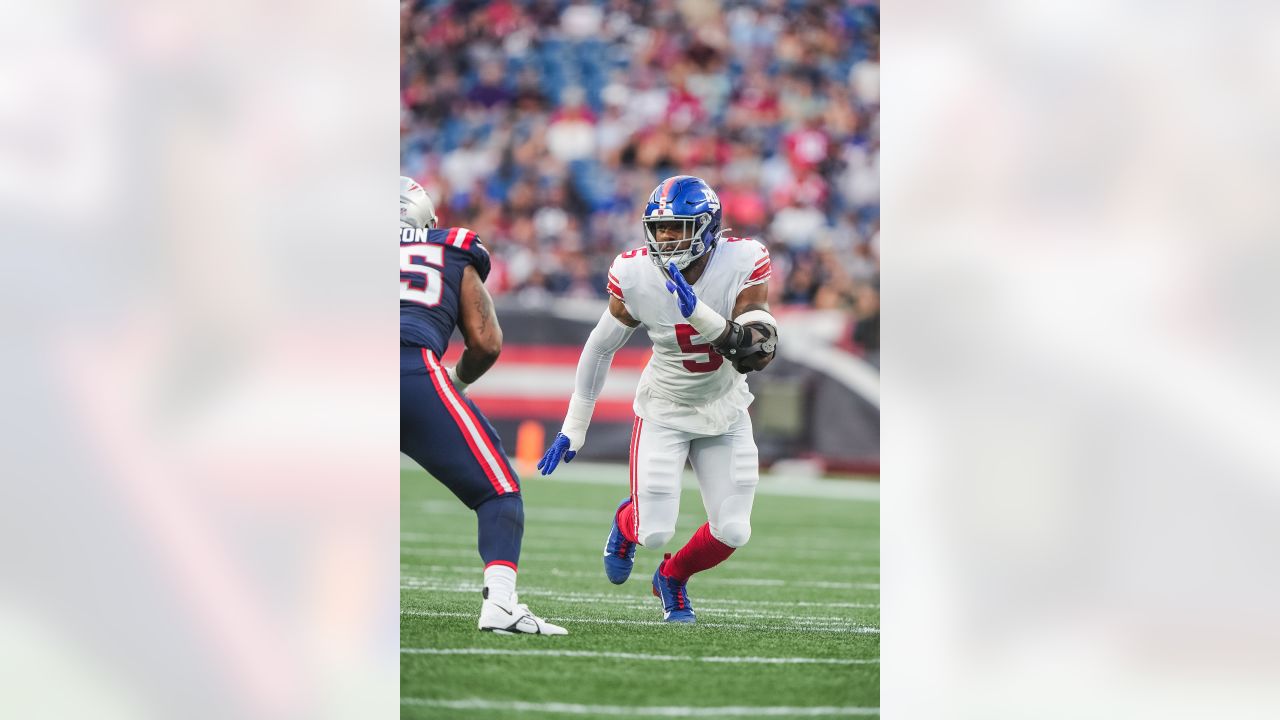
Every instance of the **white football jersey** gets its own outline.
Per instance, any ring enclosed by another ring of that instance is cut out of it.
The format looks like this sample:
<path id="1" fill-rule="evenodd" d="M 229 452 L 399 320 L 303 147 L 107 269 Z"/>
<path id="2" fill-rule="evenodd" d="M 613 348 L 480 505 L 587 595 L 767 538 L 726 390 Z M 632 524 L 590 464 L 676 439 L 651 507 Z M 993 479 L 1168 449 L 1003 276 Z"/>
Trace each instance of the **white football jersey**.
<path id="1" fill-rule="evenodd" d="M 607 291 L 624 303 L 630 315 L 644 325 L 654 346 L 653 355 L 641 375 L 634 408 L 639 418 L 687 432 L 711 435 L 723 434 L 753 400 L 745 379 L 724 357 L 716 353 L 681 314 L 675 295 L 666 289 L 667 276 L 648 258 L 648 249 L 643 247 L 620 254 L 610 267 Z M 730 320 L 739 293 L 745 288 L 769 281 L 771 269 L 767 248 L 755 239 L 722 238 L 713 250 L 702 275 L 692 286 L 699 300 Z"/>

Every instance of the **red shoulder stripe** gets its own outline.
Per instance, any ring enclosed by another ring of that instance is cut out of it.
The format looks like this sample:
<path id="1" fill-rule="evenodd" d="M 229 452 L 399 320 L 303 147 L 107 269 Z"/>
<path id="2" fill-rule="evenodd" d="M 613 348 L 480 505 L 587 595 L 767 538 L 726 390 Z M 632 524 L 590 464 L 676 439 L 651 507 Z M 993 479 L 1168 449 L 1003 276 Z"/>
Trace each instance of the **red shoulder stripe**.
<path id="1" fill-rule="evenodd" d="M 764 258 L 755 266 L 749 278 L 750 279 L 759 279 L 760 276 L 769 274 L 771 270 L 771 264 L 768 258 Z"/>

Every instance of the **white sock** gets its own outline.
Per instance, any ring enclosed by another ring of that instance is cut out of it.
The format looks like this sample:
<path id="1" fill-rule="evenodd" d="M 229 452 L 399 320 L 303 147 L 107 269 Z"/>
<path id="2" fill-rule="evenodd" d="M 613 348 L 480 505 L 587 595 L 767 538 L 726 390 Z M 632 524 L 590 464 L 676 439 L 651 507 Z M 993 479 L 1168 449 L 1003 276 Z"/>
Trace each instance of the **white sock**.
<path id="1" fill-rule="evenodd" d="M 492 564 L 484 569 L 484 586 L 488 591 L 487 599 L 495 601 L 504 606 L 510 606 L 512 597 L 515 591 L 516 579 L 516 570 L 508 566 L 499 564 Z"/>

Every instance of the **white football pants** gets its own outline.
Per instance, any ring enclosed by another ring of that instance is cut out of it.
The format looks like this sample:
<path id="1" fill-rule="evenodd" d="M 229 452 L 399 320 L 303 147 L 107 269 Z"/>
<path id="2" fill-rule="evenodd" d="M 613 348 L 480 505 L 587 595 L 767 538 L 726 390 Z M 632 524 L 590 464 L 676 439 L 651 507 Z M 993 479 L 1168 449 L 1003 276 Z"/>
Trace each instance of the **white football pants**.
<path id="1" fill-rule="evenodd" d="M 733 548 L 746 545 L 751 533 L 750 518 L 759 476 L 758 456 L 749 415 L 745 411 L 724 435 L 712 436 L 699 435 L 673 429 L 639 418 L 634 422 L 630 454 L 630 484 L 636 525 L 633 529 L 640 545 L 649 548 L 660 548 L 674 536 L 679 511 L 682 477 L 686 459 L 690 459 L 699 485 L 712 536 Z"/>

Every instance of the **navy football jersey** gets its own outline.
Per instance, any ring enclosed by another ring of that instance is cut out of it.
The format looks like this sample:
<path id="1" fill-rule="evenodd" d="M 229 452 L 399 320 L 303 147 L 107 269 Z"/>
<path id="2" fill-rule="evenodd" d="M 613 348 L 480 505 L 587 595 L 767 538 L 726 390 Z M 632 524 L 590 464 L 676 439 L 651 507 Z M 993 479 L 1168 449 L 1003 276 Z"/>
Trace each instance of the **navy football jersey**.
<path id="1" fill-rule="evenodd" d="M 467 265 L 473 265 L 484 282 L 491 268 L 489 254 L 477 235 L 468 229 L 455 227 L 425 230 L 408 228 L 401 229 L 400 302 L 401 346 L 422 347 L 432 350 L 438 356 L 443 356 L 457 322 L 463 274 Z"/>

